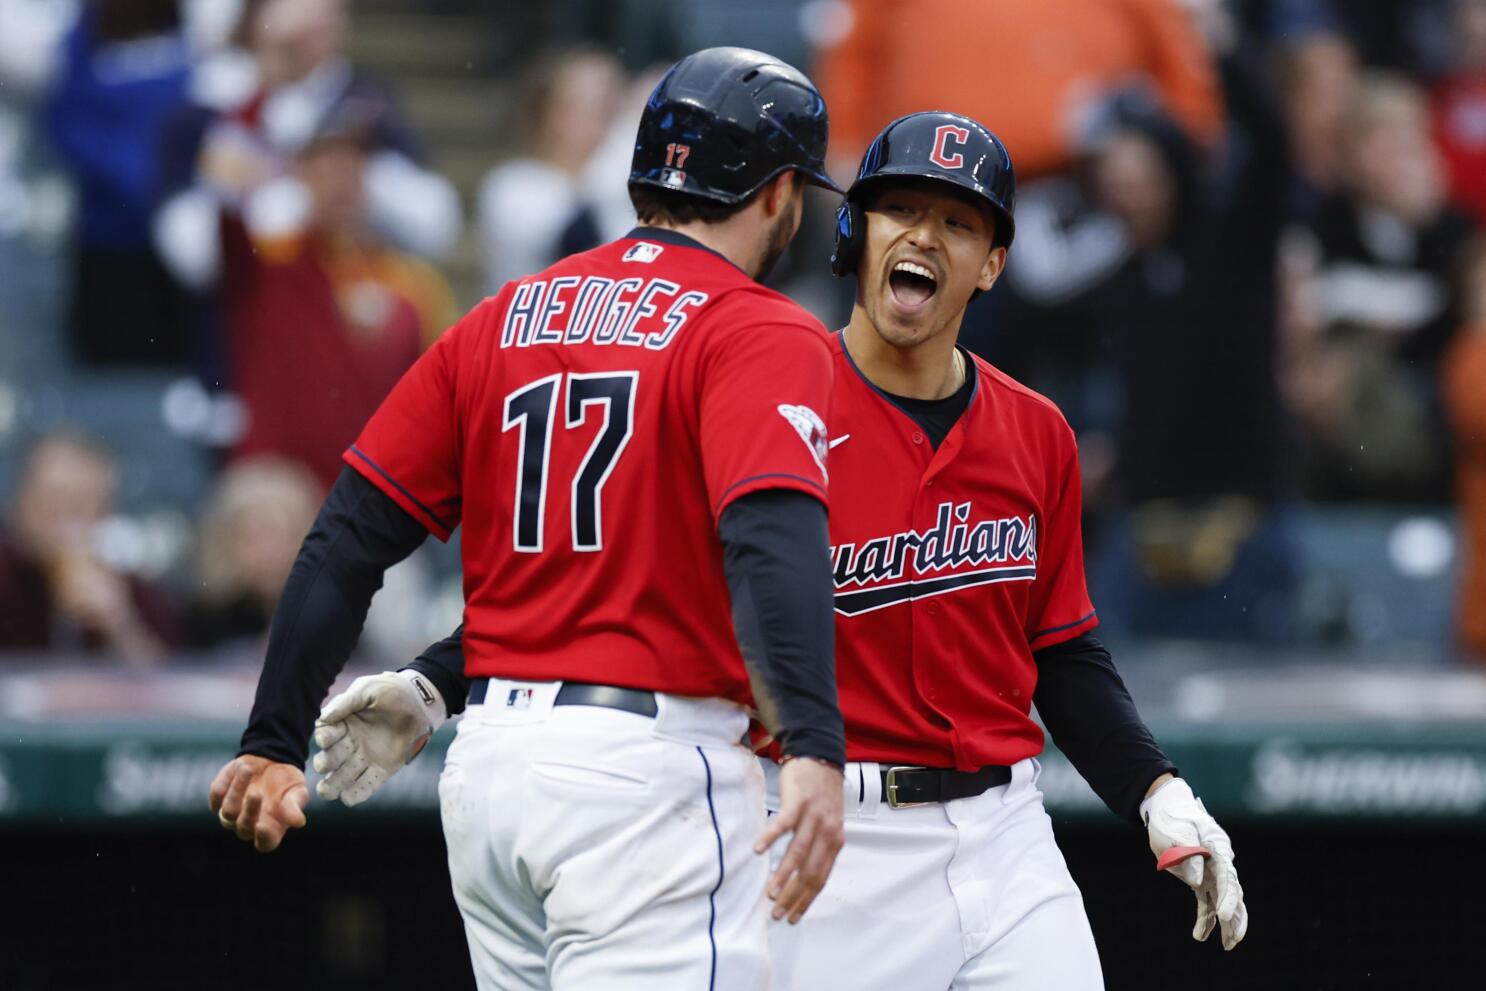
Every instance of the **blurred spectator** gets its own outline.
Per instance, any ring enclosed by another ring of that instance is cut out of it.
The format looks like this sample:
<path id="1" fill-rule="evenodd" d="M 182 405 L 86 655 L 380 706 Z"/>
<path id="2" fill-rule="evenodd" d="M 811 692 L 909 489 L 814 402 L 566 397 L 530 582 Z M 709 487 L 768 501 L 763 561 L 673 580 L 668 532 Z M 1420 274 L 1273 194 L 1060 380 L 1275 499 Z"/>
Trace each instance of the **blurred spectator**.
<path id="1" fill-rule="evenodd" d="M 1295 579 L 1285 527 L 1275 508 L 1280 494 L 1278 404 L 1273 376 L 1276 294 L 1274 271 L 1287 175 L 1281 118 L 1258 82 L 1236 63 L 1224 62 L 1232 159 L 1213 171 L 1179 127 L 1139 96 L 1127 95 L 1111 103 L 1091 141 L 1081 180 L 1053 179 L 1025 187 L 1007 282 L 1029 307 L 1015 322 L 1040 355 L 1032 379 L 1054 367 L 1053 393 L 1079 431 L 1089 507 L 1095 511 L 1121 504 L 1129 513 L 1116 516 L 1099 593 L 1118 622 L 1141 634 L 1275 639 L 1288 633 L 1287 600 Z"/>
<path id="2" fill-rule="evenodd" d="M 1428 107 L 1421 89 L 1401 77 L 1381 73 L 1365 76 L 1346 113 L 1342 193 L 1329 198 L 1320 208 L 1308 235 L 1287 258 L 1288 292 L 1297 302 L 1289 308 L 1284 376 L 1287 400 L 1303 425 L 1308 489 L 1319 498 L 1443 500 L 1446 496 L 1446 436 L 1438 405 L 1437 366 L 1457 319 L 1452 312 L 1450 277 L 1459 249 L 1471 233 L 1471 221 L 1448 206 L 1440 158 L 1431 140 Z"/>
<path id="3" fill-rule="evenodd" d="M 68 363 L 62 325 L 67 307 L 64 289 L 73 200 L 69 184 L 50 151 L 37 109 L 44 104 L 44 93 L 60 64 L 60 43 L 76 17 L 76 4 L 67 0 L 0 0 L 0 407 L 5 407 L 11 381 L 33 380 Z M 3 437 L 6 418 L 0 414 L 0 433 Z"/>
<path id="4" fill-rule="evenodd" d="M 451 249 L 461 224 L 459 197 L 448 180 L 424 166 L 422 147 L 387 85 L 353 67 L 344 55 L 348 14 L 343 0 L 244 0 L 234 28 L 194 73 L 190 102 L 170 120 L 162 146 L 160 177 L 161 200 L 153 221 L 155 241 L 175 278 L 193 291 L 193 371 L 214 395 L 200 405 L 204 413 L 186 430 L 193 439 L 214 448 L 230 448 L 244 441 L 241 390 L 263 388 L 260 374 L 233 366 L 241 340 L 228 331 L 224 297 L 233 287 L 223 282 L 223 227 L 240 231 L 242 211 L 265 189 L 276 190 L 266 200 L 284 202 L 284 189 L 294 189 L 299 156 L 308 141 L 359 116 L 364 124 L 365 163 L 357 170 L 356 197 L 364 215 L 359 238 L 391 245 L 412 255 L 441 258 Z M 281 217 L 278 222 L 292 226 L 298 221 Z"/>
<path id="5" fill-rule="evenodd" d="M 76 243 L 71 338 L 76 357 L 88 364 L 173 364 L 185 358 L 187 304 L 156 256 L 150 242 L 149 219 L 154 200 L 156 148 L 164 121 L 184 102 L 192 55 L 182 24 L 178 0 L 90 0 L 66 40 L 63 61 L 50 110 L 50 124 L 56 147 L 76 178 L 80 196 L 80 220 Z"/>
<path id="6" fill-rule="evenodd" d="M 621 237 L 636 225 L 635 211 L 629 196 L 628 176 L 634 152 L 635 137 L 643 107 L 668 66 L 654 66 L 637 74 L 629 83 L 615 108 L 602 141 L 588 158 L 578 182 L 578 209 L 558 239 L 556 258 L 586 250 Z"/>
<path id="7" fill-rule="evenodd" d="M 208 648 L 246 638 L 261 638 L 267 629 L 300 546 L 313 522 L 324 493 L 312 473 L 296 462 L 270 455 L 241 459 L 222 472 L 202 521 L 198 549 L 196 594 L 186 617 L 187 639 L 194 646 Z"/>
<path id="8" fill-rule="evenodd" d="M 1449 172 L 1451 192 L 1456 202 L 1472 211 L 1478 225 L 1486 225 L 1486 0 L 1457 0 L 1454 37 L 1457 55 L 1451 73 L 1438 83 L 1433 93 L 1435 133 Z"/>
<path id="9" fill-rule="evenodd" d="M 75 23 L 80 0 L 0 0 L 0 84 L 7 95 L 20 91 L 29 95 L 44 89 L 53 79 L 61 63 L 61 40 Z"/>
<path id="10" fill-rule="evenodd" d="M 1461 301 L 1464 324 L 1444 363 L 1444 397 L 1458 444 L 1457 489 L 1465 550 L 1457 612 L 1460 637 L 1466 647 L 1486 659 L 1486 242 L 1477 240 L 1465 254 L 1461 268 Z"/>
<path id="11" fill-rule="evenodd" d="M 239 209 L 245 192 L 282 172 L 280 157 L 245 124 L 230 119 L 230 115 L 245 108 L 259 92 L 262 79 L 252 45 L 266 0 L 242 0 L 236 19 L 214 45 L 204 51 L 193 71 L 187 101 L 165 124 L 158 151 L 157 202 L 151 225 L 155 248 L 190 300 L 189 337 L 190 366 L 198 381 L 215 391 L 224 387 L 228 374 L 225 336 L 214 293 L 220 262 L 218 210 L 220 202 Z M 206 417 L 196 439 L 217 447 L 231 440 L 230 418 L 216 417 L 227 429 L 210 430 Z"/>
<path id="12" fill-rule="evenodd" d="M 1293 166 L 1293 178 L 1288 197 L 1291 216 L 1303 222 L 1312 218 L 1323 199 L 1336 191 L 1341 183 L 1344 156 L 1343 120 L 1358 86 L 1359 67 L 1355 49 L 1344 35 L 1328 31 L 1315 31 L 1284 42 L 1279 50 L 1280 83 Z"/>
<path id="13" fill-rule="evenodd" d="M 889 120 L 912 111 L 946 106 L 984 122 L 1007 143 L 1020 179 L 1058 172 L 1071 162 L 1084 115 L 1114 89 L 1148 79 L 1164 107 L 1196 141 L 1209 146 L 1218 138 L 1222 112 L 1216 74 L 1208 50 L 1179 0 L 1042 0 L 1036 3 L 965 3 L 960 0 L 837 0 L 830 5 L 834 15 L 820 29 L 822 44 L 816 76 L 831 110 L 833 175 L 850 176 L 868 140 Z"/>
<path id="14" fill-rule="evenodd" d="M 262 186 L 247 200 L 241 220 L 228 214 L 223 223 L 224 293 L 235 389 L 247 405 L 249 424 L 237 454 L 275 453 L 302 461 L 327 489 L 340 470 L 340 456 L 392 385 L 456 315 L 452 295 L 443 279 L 426 264 L 386 247 L 369 223 L 365 203 L 371 149 L 382 107 L 346 102 L 299 154 L 296 174 Z"/>
<path id="15" fill-rule="evenodd" d="M 83 437 L 58 432 L 40 439 L 29 454 L 4 528 L 0 528 L 0 647 L 102 652 L 135 666 L 155 665 L 178 639 L 178 624 L 169 602 L 159 590 L 135 576 L 120 573 L 99 559 L 98 548 L 99 527 L 111 513 L 116 489 L 116 466 L 111 454 Z"/>
<path id="16" fill-rule="evenodd" d="M 1121 377 L 1124 409 L 1118 444 L 1117 469 L 1122 493 L 1132 502 L 1158 498 L 1197 499 L 1239 494 L 1267 503 L 1277 495 L 1277 405 L 1272 370 L 1275 312 L 1274 262 L 1283 213 L 1284 157 L 1278 124 L 1258 114 L 1247 131 L 1249 157 L 1233 186 L 1216 195 L 1205 187 L 1199 159 L 1180 131 L 1156 118 L 1131 117 L 1091 159 L 1092 192 L 1099 209 L 1120 223 L 1132 253 L 1086 300 L 1089 321 L 1108 348 Z"/>
<path id="17" fill-rule="evenodd" d="M 1415 76 L 1426 77 L 1439 71 L 1444 53 L 1449 49 L 1450 10 L 1454 0 L 1327 0 L 1328 12 L 1356 43 L 1364 61 L 1370 66 L 1405 72 Z"/>
<path id="18" fill-rule="evenodd" d="M 370 226 L 396 248 L 432 259 L 443 258 L 452 249 L 460 228 L 460 209 L 457 195 L 447 180 L 423 166 L 424 150 L 389 86 L 355 67 L 344 54 L 348 27 L 347 0 L 270 0 L 262 7 L 256 53 L 263 76 L 263 93 L 256 120 L 272 147 L 290 156 L 300 150 L 345 103 L 373 104 L 384 108 L 369 132 L 365 206 Z"/>
<path id="19" fill-rule="evenodd" d="M 605 137 L 619 105 L 625 82 L 619 62 L 598 48 L 578 47 L 538 58 L 517 89 L 514 105 L 517 109 L 520 149 L 517 157 L 494 167 L 481 182 L 478 215 L 489 292 L 495 293 L 506 282 L 542 269 L 557 257 L 560 238 L 579 210 L 583 168 Z"/>
<path id="20" fill-rule="evenodd" d="M 246 0 L 231 45 L 203 64 L 191 103 L 171 120 L 162 149 L 160 174 L 161 202 L 154 223 L 155 238 L 172 271 L 182 283 L 200 291 L 211 289 L 219 275 L 220 257 L 216 244 L 217 216 L 222 209 L 235 212 L 258 186 L 294 171 L 296 155 L 332 120 L 365 105 L 379 107 L 367 139 L 364 206 L 368 227 L 398 249 L 437 261 L 452 251 L 461 223 L 458 195 L 446 179 L 425 167 L 423 148 L 388 86 L 357 69 L 344 55 L 348 24 L 345 0 Z"/>
<path id="21" fill-rule="evenodd" d="M 202 518 L 197 546 L 194 594 L 185 615 L 186 642 L 194 648 L 260 650 L 302 541 L 313 523 L 325 491 L 312 473 L 298 462 L 270 454 L 241 458 L 222 471 Z M 458 608 L 462 603 L 455 571 L 454 613 L 437 601 L 428 556 L 419 552 L 386 572 L 381 590 L 373 599 L 358 650 L 371 657 L 391 659 L 409 656 L 459 623 Z"/>

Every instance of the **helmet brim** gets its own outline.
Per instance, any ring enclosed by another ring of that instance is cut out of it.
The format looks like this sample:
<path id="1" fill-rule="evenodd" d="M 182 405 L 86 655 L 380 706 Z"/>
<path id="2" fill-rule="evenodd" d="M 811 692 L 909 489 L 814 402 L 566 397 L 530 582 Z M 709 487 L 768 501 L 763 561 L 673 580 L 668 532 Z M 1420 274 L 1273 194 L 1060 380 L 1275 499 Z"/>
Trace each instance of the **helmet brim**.
<path id="1" fill-rule="evenodd" d="M 995 246 L 1009 247 L 1014 237 L 1015 222 L 1012 214 L 989 188 L 978 183 L 931 170 L 920 170 L 910 167 L 888 167 L 857 180 L 846 195 L 855 202 L 861 202 L 867 191 L 891 182 L 924 181 L 936 183 L 965 192 L 978 204 L 991 211 L 996 221 L 993 240 Z"/>
<path id="2" fill-rule="evenodd" d="M 844 197 L 848 194 L 822 170 L 812 170 L 802 168 L 798 169 L 805 178 L 808 183 L 835 193 Z"/>

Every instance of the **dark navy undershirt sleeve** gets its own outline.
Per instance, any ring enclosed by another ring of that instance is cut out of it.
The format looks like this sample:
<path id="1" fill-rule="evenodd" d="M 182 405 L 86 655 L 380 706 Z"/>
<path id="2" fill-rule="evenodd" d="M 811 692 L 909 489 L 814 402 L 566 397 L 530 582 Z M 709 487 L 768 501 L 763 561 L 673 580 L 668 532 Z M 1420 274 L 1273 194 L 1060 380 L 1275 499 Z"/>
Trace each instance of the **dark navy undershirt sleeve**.
<path id="1" fill-rule="evenodd" d="M 357 643 L 372 596 L 381 586 L 384 571 L 412 553 L 429 534 L 422 525 L 353 469 L 344 468 L 323 504 L 293 566 L 272 621 L 265 660 L 248 726 L 242 737 L 240 754 L 254 754 L 303 767 L 314 722 L 330 687 Z"/>
<path id="2" fill-rule="evenodd" d="M 429 679 L 439 691 L 445 702 L 448 715 L 452 717 L 464 711 L 470 683 L 465 674 L 465 663 L 462 648 L 463 623 L 450 636 L 428 647 L 403 669 L 417 671 Z"/>
<path id="3" fill-rule="evenodd" d="M 1055 744 L 1104 802 L 1117 815 L 1139 826 L 1139 805 L 1151 783 L 1163 773 L 1177 772 L 1144 724 L 1105 646 L 1093 636 L 1086 634 L 1035 652 L 1039 678 L 1033 700 Z"/>
<path id="4" fill-rule="evenodd" d="M 733 620 L 740 649 L 749 673 L 761 721 L 780 744 L 783 755 L 817 757 L 845 766 L 844 728 L 836 690 L 834 656 L 834 622 L 826 508 L 817 498 L 795 490 L 763 490 L 748 494 L 732 502 L 723 513 L 718 528 L 725 549 L 724 568 L 731 593 Z M 800 554 L 801 547 L 820 547 L 820 554 Z"/>

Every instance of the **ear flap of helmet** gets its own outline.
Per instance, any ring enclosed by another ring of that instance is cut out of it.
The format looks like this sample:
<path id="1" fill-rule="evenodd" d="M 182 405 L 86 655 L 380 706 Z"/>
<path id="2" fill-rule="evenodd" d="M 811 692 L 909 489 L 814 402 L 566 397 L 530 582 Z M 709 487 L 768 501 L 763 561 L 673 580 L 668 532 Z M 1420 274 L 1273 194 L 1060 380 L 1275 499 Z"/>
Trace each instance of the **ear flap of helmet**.
<path id="1" fill-rule="evenodd" d="M 834 246 L 831 258 L 831 271 L 838 277 L 854 274 L 862 252 L 865 235 L 864 212 L 859 204 L 849 199 L 839 206 L 836 215 L 836 224 Z"/>

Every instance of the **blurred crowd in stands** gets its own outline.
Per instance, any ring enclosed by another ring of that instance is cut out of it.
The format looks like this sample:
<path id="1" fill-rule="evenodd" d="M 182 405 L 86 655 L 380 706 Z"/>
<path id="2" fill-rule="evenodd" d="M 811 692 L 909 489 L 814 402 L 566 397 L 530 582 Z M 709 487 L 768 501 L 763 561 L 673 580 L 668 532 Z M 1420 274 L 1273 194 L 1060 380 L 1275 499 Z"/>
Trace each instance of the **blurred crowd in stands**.
<path id="1" fill-rule="evenodd" d="M 1091 582 L 1107 634 L 1304 647 L 1394 641 L 1486 654 L 1486 0 L 1056 0 L 993 4 L 946 0 L 570 0 L 544 5 L 327 0 L 0 0 L 0 492 L 0 647 L 87 653 L 138 666 L 215 651 L 257 652 L 281 584 L 347 443 L 402 371 L 477 295 L 632 227 L 625 181 L 638 111 L 666 61 L 704 44 L 749 44 L 802 64 L 822 87 L 832 112 L 832 172 L 845 186 L 868 139 L 894 115 L 947 108 L 980 118 L 1008 143 L 1018 172 L 1017 235 L 1003 284 L 971 306 L 961 341 L 1059 403 L 1080 437 Z M 506 121 L 471 139 L 490 154 L 483 177 L 459 185 L 441 170 L 392 81 L 398 67 L 363 66 L 347 55 L 365 9 L 480 24 L 491 33 L 489 65 L 470 68 Z M 393 573 L 373 608 L 369 648 L 394 658 L 448 633 L 459 617 L 458 555 L 432 546 Z M 775 281 L 834 327 L 845 321 L 853 286 L 827 275 L 832 202 L 821 196 Z M 448 282 L 466 254 L 479 259 L 475 286 Z"/>

